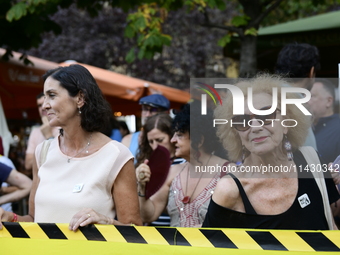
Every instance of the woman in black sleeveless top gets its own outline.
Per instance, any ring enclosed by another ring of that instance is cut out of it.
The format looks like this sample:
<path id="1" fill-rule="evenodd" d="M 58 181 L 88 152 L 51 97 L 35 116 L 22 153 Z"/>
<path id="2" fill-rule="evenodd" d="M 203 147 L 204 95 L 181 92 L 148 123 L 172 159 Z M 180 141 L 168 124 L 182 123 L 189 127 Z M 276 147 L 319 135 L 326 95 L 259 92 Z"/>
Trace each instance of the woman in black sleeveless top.
<path id="1" fill-rule="evenodd" d="M 252 228 L 273 229 L 291 229 L 322 230 L 329 229 L 325 214 L 321 193 L 312 173 L 307 169 L 307 163 L 303 155 L 298 149 L 304 142 L 310 122 L 301 110 L 293 104 L 287 104 L 287 114 L 281 110 L 281 85 L 286 83 L 278 77 L 260 76 L 249 81 L 243 81 L 237 85 L 245 95 L 244 115 L 233 115 L 232 102 L 232 97 L 229 93 L 221 105 L 215 111 L 215 118 L 230 120 L 228 125 L 218 125 L 218 134 L 228 152 L 229 157 L 231 161 L 241 161 L 238 167 L 231 169 L 230 174 L 220 180 L 212 197 L 204 223 L 203 227 Z M 325 172 L 328 195 L 330 204 L 334 204 L 339 199 L 339 195 L 331 178 L 329 172 Z M 247 88 L 252 87 L 252 103 L 249 108 Z M 296 94 L 288 94 L 290 98 L 302 98 Z M 256 110 L 267 111 L 257 115 L 253 114 Z M 277 96 L 273 92 L 273 88 L 277 88 Z M 329 223 L 336 228 L 333 221 Z"/>

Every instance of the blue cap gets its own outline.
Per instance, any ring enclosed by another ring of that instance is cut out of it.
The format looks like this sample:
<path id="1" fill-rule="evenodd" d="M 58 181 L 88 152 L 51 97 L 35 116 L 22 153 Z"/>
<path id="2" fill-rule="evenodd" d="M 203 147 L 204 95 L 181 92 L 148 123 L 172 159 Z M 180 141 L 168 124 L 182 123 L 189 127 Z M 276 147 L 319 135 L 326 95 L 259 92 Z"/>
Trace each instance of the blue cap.
<path id="1" fill-rule="evenodd" d="M 170 103 L 168 99 L 162 95 L 158 94 L 153 94 L 148 96 L 147 96 L 140 99 L 139 102 L 140 105 L 149 105 L 153 107 L 164 108 L 165 110 L 169 110 L 170 108 Z"/>

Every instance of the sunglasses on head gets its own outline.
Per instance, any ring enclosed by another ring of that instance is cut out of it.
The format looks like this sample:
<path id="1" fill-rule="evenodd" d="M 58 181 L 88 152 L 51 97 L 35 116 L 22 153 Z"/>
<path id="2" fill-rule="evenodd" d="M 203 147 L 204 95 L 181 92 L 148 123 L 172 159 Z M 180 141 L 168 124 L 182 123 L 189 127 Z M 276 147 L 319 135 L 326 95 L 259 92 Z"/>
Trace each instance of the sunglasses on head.
<path id="1" fill-rule="evenodd" d="M 249 129 L 250 128 L 249 121 L 251 121 L 253 119 L 259 120 L 263 122 L 260 123 L 264 123 L 261 125 L 268 125 L 272 123 L 273 122 L 272 120 L 276 118 L 276 112 L 280 109 L 276 109 L 273 113 L 266 115 L 249 114 L 239 115 L 232 117 L 232 127 L 239 131 L 245 131 Z M 260 109 L 261 110 L 267 110 L 271 108 L 271 106 L 267 106 Z"/>

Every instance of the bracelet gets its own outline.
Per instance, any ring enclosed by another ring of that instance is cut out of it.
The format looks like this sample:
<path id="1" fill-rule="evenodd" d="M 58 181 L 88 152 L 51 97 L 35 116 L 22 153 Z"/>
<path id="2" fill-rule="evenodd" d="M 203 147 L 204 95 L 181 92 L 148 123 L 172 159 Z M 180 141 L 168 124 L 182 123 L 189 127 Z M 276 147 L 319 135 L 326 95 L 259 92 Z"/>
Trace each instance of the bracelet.
<path id="1" fill-rule="evenodd" d="M 138 196 L 141 197 L 145 197 L 145 193 L 144 195 L 139 192 L 138 191 Z"/>
<path id="2" fill-rule="evenodd" d="M 16 213 L 13 213 L 13 218 L 11 222 L 18 222 L 18 217 Z"/>

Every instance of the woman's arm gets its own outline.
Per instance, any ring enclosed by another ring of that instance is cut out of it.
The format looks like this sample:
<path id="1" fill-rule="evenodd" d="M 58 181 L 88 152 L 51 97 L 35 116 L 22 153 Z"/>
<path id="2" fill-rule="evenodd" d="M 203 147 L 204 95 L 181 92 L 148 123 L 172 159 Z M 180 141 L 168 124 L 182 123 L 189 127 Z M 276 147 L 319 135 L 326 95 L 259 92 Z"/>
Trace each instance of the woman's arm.
<path id="1" fill-rule="evenodd" d="M 175 176 L 179 173 L 178 169 L 178 165 L 173 166 L 171 167 L 167 178 L 165 182 L 159 190 L 153 195 L 148 199 L 145 198 L 145 191 L 146 183 L 150 180 L 151 174 L 149 166 L 145 164 L 141 164 L 136 170 L 136 174 L 138 182 L 138 186 L 139 202 L 141 211 L 141 215 L 143 222 L 147 222 L 147 223 L 155 221 L 161 214 L 164 210 L 167 204 L 169 191 L 170 189 L 171 183 Z M 144 178 L 140 178 L 139 173 L 144 172 Z"/>
<path id="2" fill-rule="evenodd" d="M 2 229 L 2 226 L 1 221 L 11 221 L 15 220 L 19 222 L 33 222 L 34 220 L 34 216 L 35 206 L 34 201 L 36 190 L 38 186 L 39 182 L 38 174 L 38 170 L 35 158 L 34 157 L 33 164 L 33 179 L 32 186 L 30 191 L 29 204 L 29 214 L 24 216 L 21 216 L 17 215 L 17 219 L 15 219 L 15 214 L 12 212 L 5 211 L 0 208 L 0 220 L 1 218 L 0 225 L 0 229 Z"/>
<path id="3" fill-rule="evenodd" d="M 77 230 L 79 226 L 85 226 L 92 223 L 104 224 L 125 225 L 129 225 L 133 224 L 138 225 L 143 225 L 140 217 L 138 200 L 137 195 L 137 186 L 136 182 L 135 171 L 132 159 L 125 164 L 119 173 L 113 185 L 112 192 L 112 198 L 113 198 L 117 214 L 117 220 L 108 217 L 104 215 L 97 212 L 90 208 L 85 208 L 73 216 L 71 220 L 69 225 L 69 229 L 75 231 Z"/>
<path id="4" fill-rule="evenodd" d="M 127 162 L 119 173 L 115 181 L 113 189 L 113 195 L 115 206 L 117 212 L 118 224 L 131 224 L 142 225 L 141 217 L 140 216 L 138 198 L 136 190 L 137 190 L 137 182 L 135 174 L 135 170 L 132 159 Z"/>
<path id="5" fill-rule="evenodd" d="M 0 196 L 0 204 L 17 201 L 23 198 L 29 194 L 32 185 L 32 181 L 25 175 L 21 173 L 14 169 L 10 172 L 10 173 L 6 181 L 8 183 L 13 186 L 19 188 L 12 192 L 4 195 Z"/>

